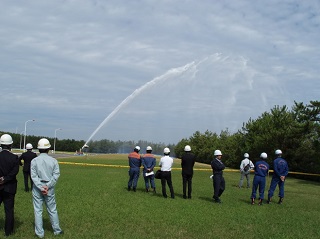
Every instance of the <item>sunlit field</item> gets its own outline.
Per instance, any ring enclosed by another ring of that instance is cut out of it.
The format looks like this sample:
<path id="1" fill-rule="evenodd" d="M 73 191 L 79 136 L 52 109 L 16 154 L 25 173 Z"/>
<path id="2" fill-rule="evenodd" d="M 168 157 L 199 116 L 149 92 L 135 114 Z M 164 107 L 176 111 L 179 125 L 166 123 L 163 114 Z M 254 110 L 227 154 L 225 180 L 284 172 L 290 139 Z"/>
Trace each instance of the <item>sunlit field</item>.
<path id="1" fill-rule="evenodd" d="M 182 199 L 182 182 L 180 166 L 180 160 L 176 159 L 173 172 L 173 183 L 176 199 L 162 198 L 160 181 L 156 180 L 157 194 L 145 192 L 144 181 L 140 174 L 137 192 L 127 191 L 128 171 L 127 164 L 127 155 L 107 155 L 93 156 L 89 155 L 59 159 L 61 175 L 56 188 L 57 203 L 61 226 L 65 233 L 60 238 L 207 238 L 320 238 L 319 216 L 320 210 L 319 200 L 320 192 L 320 183 L 299 180 L 289 177 L 286 182 L 285 193 L 285 199 L 283 205 L 274 204 L 258 206 L 250 204 L 251 189 L 240 189 L 236 187 L 240 177 L 239 172 L 225 172 L 226 190 L 222 197 L 223 204 L 215 204 L 212 200 L 213 191 L 210 166 L 198 164 L 195 167 L 192 199 Z M 18 176 L 18 190 L 15 201 L 16 233 L 12 238 L 34 238 L 34 219 L 31 193 L 24 192 L 22 169 Z M 45 238 L 54 238 L 47 213 L 44 211 Z M 0 225 L 3 232 L 4 218 L 4 208 L 0 212 Z M 268 189 L 271 178 L 267 178 Z"/>

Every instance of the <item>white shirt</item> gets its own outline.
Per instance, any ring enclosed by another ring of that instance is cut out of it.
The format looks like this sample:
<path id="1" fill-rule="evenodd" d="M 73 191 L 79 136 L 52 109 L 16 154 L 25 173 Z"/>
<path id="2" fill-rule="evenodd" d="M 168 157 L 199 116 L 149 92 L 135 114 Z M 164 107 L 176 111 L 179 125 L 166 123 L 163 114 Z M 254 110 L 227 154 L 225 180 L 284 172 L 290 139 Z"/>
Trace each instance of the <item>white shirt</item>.
<path id="1" fill-rule="evenodd" d="M 252 161 L 247 158 L 246 158 L 242 160 L 240 166 L 240 171 L 243 172 L 244 168 L 247 164 L 250 164 L 250 170 L 254 168 L 254 163 L 253 165 Z"/>
<path id="2" fill-rule="evenodd" d="M 169 157 L 171 156 L 166 155 L 160 159 L 159 166 L 161 167 L 161 171 L 171 171 L 171 169 L 173 162 L 173 158 Z"/>

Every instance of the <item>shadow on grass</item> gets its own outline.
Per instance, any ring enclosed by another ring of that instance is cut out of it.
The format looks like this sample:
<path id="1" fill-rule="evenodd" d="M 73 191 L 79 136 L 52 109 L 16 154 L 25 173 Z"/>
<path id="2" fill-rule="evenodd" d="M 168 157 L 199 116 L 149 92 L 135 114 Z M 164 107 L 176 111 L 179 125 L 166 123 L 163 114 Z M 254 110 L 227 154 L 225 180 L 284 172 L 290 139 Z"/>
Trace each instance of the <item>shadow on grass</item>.
<path id="1" fill-rule="evenodd" d="M 297 182 L 300 184 L 309 185 L 317 186 L 320 186 L 320 183 L 318 182 L 313 181 L 309 181 L 301 179 Z"/>
<path id="2" fill-rule="evenodd" d="M 205 201 L 213 203 L 213 198 L 211 197 L 198 197 L 199 199 Z"/>

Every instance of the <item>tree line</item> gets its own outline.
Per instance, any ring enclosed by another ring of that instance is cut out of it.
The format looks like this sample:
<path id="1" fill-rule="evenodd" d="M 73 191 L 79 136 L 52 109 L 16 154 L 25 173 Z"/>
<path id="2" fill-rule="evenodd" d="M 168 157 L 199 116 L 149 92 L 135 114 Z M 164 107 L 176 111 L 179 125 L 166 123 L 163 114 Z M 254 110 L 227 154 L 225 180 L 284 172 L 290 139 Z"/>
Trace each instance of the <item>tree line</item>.
<path id="1" fill-rule="evenodd" d="M 224 130 L 219 134 L 208 131 L 201 133 L 197 131 L 190 138 L 183 139 L 176 144 L 175 151 L 177 157 L 181 157 L 185 145 L 188 144 L 192 147 L 192 151 L 196 154 L 198 162 L 208 163 L 212 160 L 214 149 L 221 149 L 226 166 L 233 168 L 238 168 L 245 152 L 249 153 L 253 161 L 257 160 L 262 152 L 266 152 L 269 155 L 267 161 L 271 166 L 275 156 L 274 153 L 277 148 L 283 150 L 283 156 L 288 162 L 291 171 L 319 174 L 320 170 L 320 129 L 319 125 L 320 115 L 320 101 L 310 101 L 310 103 L 305 105 L 301 102 L 295 102 L 292 108 L 288 110 L 287 106 L 275 106 L 269 112 L 265 112 L 255 120 L 250 118 L 248 122 L 243 124 L 242 128 L 235 133 L 231 133 L 227 130 Z"/>
<path id="2" fill-rule="evenodd" d="M 128 153 L 132 151 L 135 145 L 139 145 L 143 154 L 148 145 L 152 146 L 154 154 L 162 155 L 164 147 L 170 147 L 173 156 L 180 158 L 183 154 L 185 145 L 190 145 L 197 158 L 197 162 L 210 163 L 213 157 L 213 153 L 215 149 L 219 149 L 223 152 L 223 156 L 226 166 L 233 168 L 238 168 L 245 152 L 250 153 L 250 158 L 254 161 L 259 158 L 260 152 L 266 152 L 268 155 L 268 162 L 272 167 L 272 162 L 274 158 L 274 150 L 281 149 L 290 167 L 290 171 L 313 173 L 318 174 L 320 171 L 320 101 L 312 101 L 308 104 L 295 102 L 291 109 L 286 106 L 275 106 L 268 112 L 264 112 L 256 119 L 250 118 L 237 132 L 232 133 L 227 130 L 222 130 L 219 134 L 208 130 L 202 133 L 198 131 L 188 138 L 181 139 L 177 144 L 155 143 L 141 140 L 137 142 L 133 141 L 112 141 L 106 139 L 88 142 L 89 148 L 84 151 L 91 153 Z M 65 151 L 72 152 L 79 151 L 86 142 L 82 140 L 66 139 L 56 139 L 56 151 Z M 19 134 L 9 133 L 13 138 L 13 148 L 20 148 L 23 140 L 23 136 Z M 38 141 L 43 136 L 33 136 L 27 135 L 27 143 L 32 143 L 35 149 Z M 47 137 L 51 143 L 53 148 L 54 138 Z"/>

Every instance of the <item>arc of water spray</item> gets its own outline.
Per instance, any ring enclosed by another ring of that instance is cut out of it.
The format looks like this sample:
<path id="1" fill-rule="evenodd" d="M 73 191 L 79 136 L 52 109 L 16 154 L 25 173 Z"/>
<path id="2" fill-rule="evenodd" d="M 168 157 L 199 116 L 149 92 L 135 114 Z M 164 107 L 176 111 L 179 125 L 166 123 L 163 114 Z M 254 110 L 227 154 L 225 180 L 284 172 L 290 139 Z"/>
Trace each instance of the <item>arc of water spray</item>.
<path id="1" fill-rule="evenodd" d="M 88 142 L 92 139 L 99 130 L 109 121 L 119 112 L 121 108 L 129 103 L 137 96 L 150 87 L 158 83 L 159 82 L 164 81 L 170 76 L 177 74 L 181 74 L 190 69 L 191 67 L 196 66 L 194 61 L 190 63 L 189 63 L 184 66 L 168 70 L 166 73 L 160 76 L 156 77 L 152 80 L 146 83 L 139 88 L 137 89 L 122 101 L 109 115 L 105 118 L 91 135 L 86 142 L 82 148 L 87 147 Z"/>

